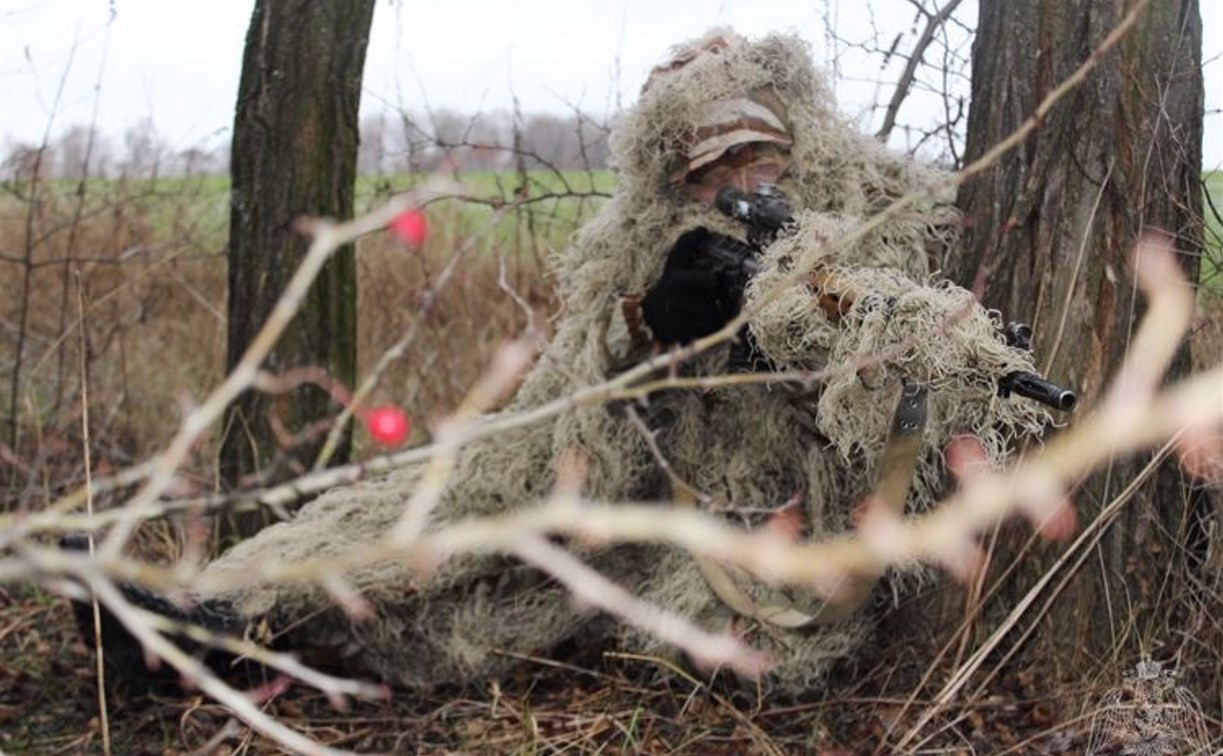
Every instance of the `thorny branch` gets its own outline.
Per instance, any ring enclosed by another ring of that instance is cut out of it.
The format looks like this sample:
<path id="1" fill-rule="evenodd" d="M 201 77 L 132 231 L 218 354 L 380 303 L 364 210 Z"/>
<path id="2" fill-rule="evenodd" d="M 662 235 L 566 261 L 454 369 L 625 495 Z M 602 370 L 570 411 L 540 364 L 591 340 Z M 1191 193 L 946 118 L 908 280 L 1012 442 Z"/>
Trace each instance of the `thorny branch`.
<path id="1" fill-rule="evenodd" d="M 346 426 L 365 398 L 374 389 L 389 366 L 402 357 L 417 338 L 420 331 L 420 324 L 430 312 L 439 295 L 475 245 L 502 217 L 508 206 L 501 206 L 495 211 L 482 230 L 468 239 L 449 259 L 435 283 L 427 293 L 418 311 L 418 317 L 398 341 L 381 355 L 377 363 L 362 382 L 333 424 L 312 469 L 316 471 L 324 470 L 339 444 Z"/>
<path id="2" fill-rule="evenodd" d="M 617 377 L 525 412 L 480 417 L 448 432 L 455 434 L 453 441 L 462 445 L 534 424 L 584 406 L 644 399 L 656 392 L 679 389 L 705 390 L 723 386 L 763 383 L 791 383 L 806 390 L 818 382 L 844 372 L 855 372 L 900 357 L 915 345 L 939 335 L 968 313 L 968 308 L 954 313 L 928 331 L 921 331 L 860 359 L 815 371 L 743 373 L 708 377 L 678 375 L 672 368 L 698 353 L 693 347 L 685 347 L 658 356 Z M 127 516 L 148 519 L 184 512 L 209 513 L 221 510 L 234 511 L 264 507 L 278 514 L 288 505 L 327 489 L 413 464 L 429 461 L 442 452 L 443 438 L 429 444 L 354 464 L 313 472 L 271 488 L 182 499 L 164 499 L 139 508 L 130 505 L 89 515 L 73 515 L 87 493 L 85 489 L 67 495 L 44 510 L 16 518 L 0 515 L 0 524 L 7 526 L 0 533 L 0 547 L 29 533 L 91 531 L 107 527 Z M 110 492 L 140 482 L 148 473 L 148 463 L 94 482 L 93 493 Z M 266 390 L 284 382 L 286 375 L 262 385 L 259 374 L 255 385 Z M 661 368 L 667 371 L 664 376 L 653 377 Z"/>

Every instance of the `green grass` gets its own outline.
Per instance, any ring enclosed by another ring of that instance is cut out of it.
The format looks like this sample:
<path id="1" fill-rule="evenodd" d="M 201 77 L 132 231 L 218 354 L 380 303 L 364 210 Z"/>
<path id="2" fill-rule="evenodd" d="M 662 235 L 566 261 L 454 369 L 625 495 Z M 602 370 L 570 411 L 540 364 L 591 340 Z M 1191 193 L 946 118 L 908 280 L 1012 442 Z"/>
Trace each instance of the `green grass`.
<path id="1" fill-rule="evenodd" d="M 487 248 L 519 250 L 530 247 L 533 254 L 561 247 L 576 228 L 591 215 L 616 185 L 612 171 L 528 171 L 527 173 L 480 171 L 458 174 L 455 197 L 437 202 L 429 209 L 435 232 L 445 238 L 461 239 L 490 222 L 497 210 L 519 199 L 521 203 L 508 210 L 486 233 Z M 85 213 L 103 214 L 109 208 L 120 208 L 126 213 L 144 218 L 154 239 L 190 239 L 215 251 L 223 246 L 229 220 L 229 180 L 226 175 L 133 179 L 91 179 L 85 182 Z M 1199 279 L 1202 292 L 1223 298 L 1223 170 L 1203 172 L 1205 240 Z M 430 179 L 432 174 L 404 174 L 393 176 L 362 176 L 357 180 L 356 212 L 370 210 L 394 194 L 409 190 Z M 66 209 L 78 202 L 79 181 L 62 179 L 51 182 L 50 191 L 54 203 Z M 10 213 L 22 210 L 5 201 Z"/>
<path id="2" fill-rule="evenodd" d="M 513 250 L 529 245 L 537 253 L 543 249 L 561 247 L 577 227 L 590 217 L 614 187 L 614 175 L 609 171 L 529 171 L 524 175 L 513 172 L 468 172 L 458 175 L 453 197 L 433 203 L 428 212 L 436 230 L 453 229 L 455 238 L 464 238 L 474 231 L 483 230 L 500 208 L 504 214 L 493 223 L 486 236 L 489 246 Z M 357 212 L 373 208 L 394 194 L 409 190 L 432 178 L 426 174 L 404 175 L 389 177 L 360 177 L 357 187 Z"/>
<path id="3" fill-rule="evenodd" d="M 520 204 L 505 213 L 490 234 L 493 241 L 506 242 L 526 229 L 541 235 L 539 241 L 551 245 L 563 242 L 582 221 L 589 217 L 615 185 L 611 171 L 528 171 L 525 175 L 514 172 L 468 172 L 458 175 L 454 198 L 437 202 L 430 214 L 438 213 L 438 220 L 455 221 L 468 231 L 482 227 L 498 206 L 521 200 Z M 84 216 L 99 216 L 119 210 L 133 217 L 141 217 L 153 237 L 160 239 L 191 238 L 213 248 L 223 244 L 229 221 L 229 179 L 226 175 L 124 179 L 90 179 L 84 182 Z M 358 213 L 369 211 L 395 194 L 409 190 L 433 178 L 431 174 L 405 174 L 393 176 L 364 176 L 357 178 L 355 206 Z M 83 189 L 79 180 L 54 179 L 43 185 L 43 198 L 64 215 L 72 215 Z M 10 191 L 0 192 L 0 211 L 12 217 L 23 214 L 26 206 L 12 200 Z"/>
<path id="4" fill-rule="evenodd" d="M 1218 296 L 1223 296 L 1223 216 L 1223 177 L 1223 171 L 1203 172 L 1204 195 L 1203 210 L 1205 219 L 1203 255 L 1199 273 L 1199 280 L 1203 293 L 1208 293 Z"/>

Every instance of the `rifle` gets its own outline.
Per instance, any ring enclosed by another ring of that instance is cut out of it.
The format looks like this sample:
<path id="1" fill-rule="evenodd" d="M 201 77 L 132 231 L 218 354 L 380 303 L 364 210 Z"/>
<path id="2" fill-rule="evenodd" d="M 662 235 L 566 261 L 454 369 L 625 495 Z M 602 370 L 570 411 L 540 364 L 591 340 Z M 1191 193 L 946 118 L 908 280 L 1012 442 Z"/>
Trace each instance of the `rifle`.
<path id="1" fill-rule="evenodd" d="M 1006 398 L 1012 393 L 1029 398 L 1056 409 L 1067 412 L 1073 411 L 1077 404 L 1077 394 L 1071 389 L 1065 388 L 1046 380 L 1040 375 L 1026 371 L 1014 371 L 1004 376 L 999 382 L 998 392 L 1001 397 Z M 1024 323 L 1014 321 L 1006 324 L 1003 330 L 1004 338 L 1009 346 L 1030 352 L 1032 328 Z"/>
<path id="2" fill-rule="evenodd" d="M 759 248 L 754 245 L 750 246 L 736 239 L 718 234 L 710 234 L 695 261 L 697 269 L 713 273 L 723 296 L 727 301 L 740 302 L 749 280 L 760 271 L 761 267 L 755 256 Z"/>
<path id="3" fill-rule="evenodd" d="M 773 184 L 761 183 L 755 192 L 745 193 L 732 186 L 725 186 L 715 195 L 715 206 L 724 214 L 747 225 L 749 243 L 757 252 L 772 243 L 779 233 L 794 224 L 791 207 L 783 192 Z M 1014 371 L 999 378 L 998 395 L 1005 398 L 1014 393 L 1060 411 L 1071 412 L 1078 403 L 1075 390 L 1054 384 L 1037 374 L 1027 371 Z M 852 306 L 856 294 L 843 286 L 838 286 L 835 277 L 821 271 L 811 273 L 809 281 L 820 305 L 834 321 Z M 1024 323 L 1010 322 L 1003 328 L 1003 336 L 1009 346 L 1030 352 L 1032 329 Z M 746 258 L 752 265 L 748 278 L 760 269 L 754 258 Z M 743 270 L 747 270 L 747 263 L 740 263 Z"/>
<path id="4" fill-rule="evenodd" d="M 746 224 L 748 229 L 748 242 L 759 251 L 773 242 L 779 232 L 794 222 L 789 202 L 779 188 L 770 183 L 761 183 L 752 194 L 745 193 L 732 186 L 726 186 L 719 190 L 715 197 L 715 205 L 723 214 Z"/>

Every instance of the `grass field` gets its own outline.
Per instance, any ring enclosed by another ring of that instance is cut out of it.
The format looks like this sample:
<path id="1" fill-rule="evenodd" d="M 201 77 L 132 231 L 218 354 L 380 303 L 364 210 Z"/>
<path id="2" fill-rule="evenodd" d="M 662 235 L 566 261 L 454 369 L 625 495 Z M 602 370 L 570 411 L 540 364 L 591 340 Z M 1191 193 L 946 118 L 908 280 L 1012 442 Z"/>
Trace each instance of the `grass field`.
<path id="1" fill-rule="evenodd" d="M 1199 279 L 1204 294 L 1223 298 L 1223 170 L 1203 173 L 1204 195 L 1203 211 L 1205 218 L 1204 241 L 1204 251 Z"/>
<path id="2" fill-rule="evenodd" d="M 129 461 L 150 452 L 177 424 L 176 397 L 201 396 L 219 380 L 224 359 L 225 277 L 224 245 L 228 231 L 228 179 L 221 176 L 128 180 L 55 181 L 45 186 L 36 204 L 22 203 L 11 194 L 0 195 L 0 230 L 5 258 L 0 260 L 0 293 L 6 353 L 0 357 L 0 376 L 8 389 L 17 331 L 25 324 L 18 405 L 23 426 L 71 435 L 76 415 L 70 412 L 80 370 L 74 286 L 80 272 L 93 391 L 115 409 L 97 430 L 101 441 L 113 434 L 116 454 Z M 466 261 L 433 308 L 414 352 L 392 367 L 383 383 L 383 394 L 401 395 L 424 413 L 448 409 L 483 366 L 484 349 L 525 326 L 524 312 L 501 287 L 508 284 L 545 320 L 552 305 L 545 261 L 597 207 L 612 185 L 610 172 L 589 173 L 465 174 L 456 182 L 453 198 L 429 205 L 430 237 L 423 251 L 409 252 L 376 233 L 358 242 L 360 334 L 359 361 L 362 374 L 412 324 L 415 311 L 454 250 L 465 249 Z M 364 178 L 358 185 L 357 212 L 363 212 L 422 180 L 419 176 Z M 27 248 L 32 266 L 28 289 L 21 273 Z M 11 392 L 6 391 L 1 415 L 9 411 Z"/>

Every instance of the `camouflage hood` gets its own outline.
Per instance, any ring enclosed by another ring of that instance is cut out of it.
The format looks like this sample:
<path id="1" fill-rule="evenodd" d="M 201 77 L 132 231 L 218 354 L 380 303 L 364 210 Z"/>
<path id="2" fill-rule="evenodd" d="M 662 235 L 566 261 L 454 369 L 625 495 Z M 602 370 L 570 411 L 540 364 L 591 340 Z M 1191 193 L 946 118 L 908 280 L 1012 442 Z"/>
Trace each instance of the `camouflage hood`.
<path id="1" fill-rule="evenodd" d="M 698 224 L 740 237 L 744 229 L 708 206 L 692 201 L 677 185 L 676 178 L 713 160 L 728 146 L 749 140 L 782 145 L 790 152 L 789 167 L 781 183 L 796 208 L 867 217 L 900 195 L 931 182 L 940 173 L 891 153 L 874 140 L 861 134 L 835 111 L 830 89 L 814 66 L 806 43 L 796 37 L 775 35 L 749 42 L 723 28 L 673 49 L 665 62 L 655 69 L 638 102 L 617 121 L 611 139 L 611 162 L 617 181 L 614 194 L 557 264 L 561 292 L 568 305 L 585 309 L 598 293 L 587 287 L 593 281 L 605 292 L 610 281 L 619 292 L 642 291 L 657 278 L 668 250 L 679 235 Z M 889 248 L 862 247 L 857 264 L 897 267 L 920 279 L 927 273 L 925 251 L 931 218 L 925 217 L 894 224 Z"/>

